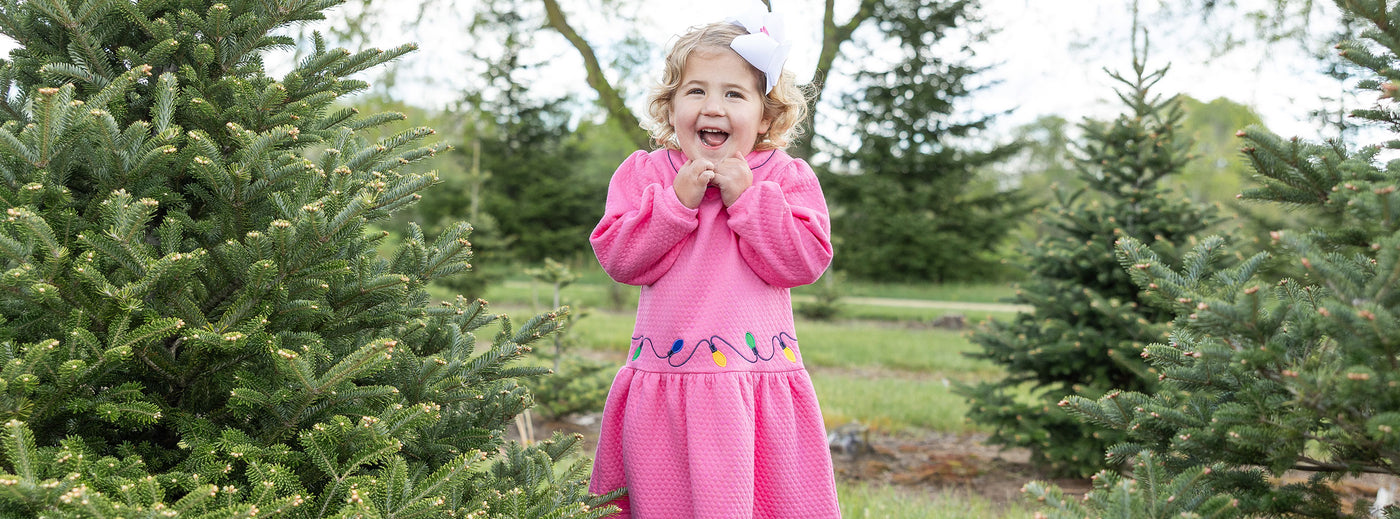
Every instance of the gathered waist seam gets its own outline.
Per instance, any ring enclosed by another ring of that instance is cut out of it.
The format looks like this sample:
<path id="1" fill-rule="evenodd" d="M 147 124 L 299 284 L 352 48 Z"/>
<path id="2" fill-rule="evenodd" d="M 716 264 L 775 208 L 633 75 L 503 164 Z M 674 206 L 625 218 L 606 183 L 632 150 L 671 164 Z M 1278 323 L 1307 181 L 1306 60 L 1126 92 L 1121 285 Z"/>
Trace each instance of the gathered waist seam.
<path id="1" fill-rule="evenodd" d="M 629 363 L 622 366 L 622 369 L 630 369 L 634 371 L 651 374 L 674 375 L 719 375 L 734 374 L 738 375 L 751 374 L 770 374 L 779 375 L 806 372 L 805 367 L 799 366 L 788 369 L 778 370 L 730 370 L 708 371 L 664 370 L 649 369 L 644 366 L 640 366 Z"/>

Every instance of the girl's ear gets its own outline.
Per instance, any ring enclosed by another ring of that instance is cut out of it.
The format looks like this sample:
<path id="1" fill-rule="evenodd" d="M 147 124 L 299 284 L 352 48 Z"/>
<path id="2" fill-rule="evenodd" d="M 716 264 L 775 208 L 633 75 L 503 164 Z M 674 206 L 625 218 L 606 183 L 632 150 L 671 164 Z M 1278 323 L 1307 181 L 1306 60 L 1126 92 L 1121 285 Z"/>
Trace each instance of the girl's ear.
<path id="1" fill-rule="evenodd" d="M 772 117 L 765 115 L 761 120 L 758 126 L 758 134 L 761 135 L 768 133 L 772 123 Z"/>

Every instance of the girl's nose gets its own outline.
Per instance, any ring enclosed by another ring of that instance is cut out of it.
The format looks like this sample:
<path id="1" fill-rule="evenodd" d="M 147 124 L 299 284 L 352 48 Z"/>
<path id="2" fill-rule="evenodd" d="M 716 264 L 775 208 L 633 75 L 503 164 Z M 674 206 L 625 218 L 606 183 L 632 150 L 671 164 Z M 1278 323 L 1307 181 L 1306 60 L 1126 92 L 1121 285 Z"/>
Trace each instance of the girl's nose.
<path id="1" fill-rule="evenodd" d="M 723 107 L 719 100 L 714 98 L 707 98 L 702 105 L 702 114 L 712 116 L 723 116 L 724 112 Z"/>

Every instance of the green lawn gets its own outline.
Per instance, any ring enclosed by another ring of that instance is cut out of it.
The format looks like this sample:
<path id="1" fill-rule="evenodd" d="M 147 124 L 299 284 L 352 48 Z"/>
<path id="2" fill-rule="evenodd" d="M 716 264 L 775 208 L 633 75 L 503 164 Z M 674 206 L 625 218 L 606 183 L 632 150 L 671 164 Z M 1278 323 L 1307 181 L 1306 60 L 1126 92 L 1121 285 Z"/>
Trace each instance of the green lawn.
<path id="1" fill-rule="evenodd" d="M 983 519 L 996 517 L 1023 518 L 1033 517 L 1035 508 L 1025 501 L 1017 501 L 1009 503 L 993 503 L 975 493 L 951 490 L 927 494 L 895 487 L 845 483 L 838 483 L 838 492 L 843 519 Z"/>
<path id="2" fill-rule="evenodd" d="M 798 320 L 797 335 L 806 364 L 810 367 L 875 367 L 910 372 L 920 372 L 934 378 L 943 377 L 964 378 L 991 376 L 997 372 L 993 365 L 967 358 L 963 353 L 975 351 L 977 347 L 968 340 L 964 332 L 924 327 L 895 326 L 880 322 L 852 321 L 828 322 Z"/>
<path id="3" fill-rule="evenodd" d="M 967 423 L 964 418 L 967 408 L 964 398 L 951 392 L 951 382 L 942 378 L 933 379 L 837 372 L 812 368 L 809 369 L 828 429 L 852 421 L 857 421 L 875 430 L 897 432 L 913 429 L 927 429 L 945 432 L 967 433 L 979 430 L 977 426 Z"/>

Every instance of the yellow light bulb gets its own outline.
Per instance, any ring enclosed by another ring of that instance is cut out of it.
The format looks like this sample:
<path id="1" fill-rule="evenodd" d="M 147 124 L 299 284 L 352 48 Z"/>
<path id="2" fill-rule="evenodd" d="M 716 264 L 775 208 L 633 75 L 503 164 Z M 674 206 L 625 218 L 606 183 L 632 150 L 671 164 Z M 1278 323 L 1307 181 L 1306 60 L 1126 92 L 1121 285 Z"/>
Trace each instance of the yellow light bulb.
<path id="1" fill-rule="evenodd" d="M 796 358 L 794 352 L 789 348 L 785 345 L 783 345 L 783 353 L 786 358 L 791 362 L 796 363 Z"/>
<path id="2" fill-rule="evenodd" d="M 720 367 L 725 367 L 727 364 L 727 359 L 723 353 L 717 350 L 712 350 L 712 356 L 716 364 Z"/>

